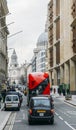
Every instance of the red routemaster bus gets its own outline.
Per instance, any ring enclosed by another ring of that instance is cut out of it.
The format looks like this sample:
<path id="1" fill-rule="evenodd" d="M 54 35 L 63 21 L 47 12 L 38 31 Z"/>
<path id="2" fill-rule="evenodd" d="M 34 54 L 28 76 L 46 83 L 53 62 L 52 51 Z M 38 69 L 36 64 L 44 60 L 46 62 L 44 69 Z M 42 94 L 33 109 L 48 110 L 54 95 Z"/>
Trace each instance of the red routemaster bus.
<path id="1" fill-rule="evenodd" d="M 29 103 L 29 101 L 32 96 L 41 95 L 50 95 L 50 87 L 49 78 L 49 74 L 46 72 L 33 72 L 35 73 L 30 73 L 28 76 L 28 92 L 27 99 L 27 103 Z"/>

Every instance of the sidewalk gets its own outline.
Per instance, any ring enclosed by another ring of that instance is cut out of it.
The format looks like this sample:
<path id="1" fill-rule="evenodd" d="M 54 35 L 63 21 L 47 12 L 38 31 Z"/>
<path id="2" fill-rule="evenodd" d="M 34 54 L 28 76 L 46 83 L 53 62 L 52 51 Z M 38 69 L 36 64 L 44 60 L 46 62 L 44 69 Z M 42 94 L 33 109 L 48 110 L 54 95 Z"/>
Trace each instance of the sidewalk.
<path id="1" fill-rule="evenodd" d="M 11 114 L 11 112 L 5 111 L 3 109 L 3 105 L 4 107 L 3 103 L 1 103 L 0 114 L 0 130 L 3 130 L 5 126 L 6 125 L 9 118 Z"/>
<path id="2" fill-rule="evenodd" d="M 74 106 L 76 106 L 76 95 L 72 95 L 72 99 L 70 100 L 63 100 L 66 102 Z"/>
<path id="3" fill-rule="evenodd" d="M 56 93 L 56 94 L 51 95 L 55 98 L 59 98 L 58 99 L 68 103 L 74 106 L 76 106 L 76 95 L 72 95 L 72 99 L 70 100 L 66 100 L 65 97 L 66 96 L 60 95 Z"/>

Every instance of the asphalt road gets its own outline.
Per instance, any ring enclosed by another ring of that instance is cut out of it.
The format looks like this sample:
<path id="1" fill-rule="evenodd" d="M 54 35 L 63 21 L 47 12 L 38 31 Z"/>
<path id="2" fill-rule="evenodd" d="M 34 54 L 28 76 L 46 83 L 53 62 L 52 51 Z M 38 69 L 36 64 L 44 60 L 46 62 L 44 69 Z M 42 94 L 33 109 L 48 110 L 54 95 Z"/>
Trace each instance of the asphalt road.
<path id="1" fill-rule="evenodd" d="M 13 111 L 11 116 L 9 120 L 5 129 L 6 130 L 48 130 L 46 129 L 51 130 L 49 129 L 56 130 L 76 130 L 76 108 L 71 106 L 72 105 L 68 105 L 61 101 L 57 99 L 54 99 L 55 109 L 55 121 L 53 125 L 51 125 L 47 123 L 37 123 L 33 125 L 29 125 L 28 123 L 27 116 L 27 110 L 26 101 L 26 97 L 24 97 L 24 100 L 20 111 Z"/>
<path id="2" fill-rule="evenodd" d="M 55 113 L 58 118 L 64 122 L 67 126 L 73 130 L 76 130 L 76 107 L 73 106 L 69 104 L 65 103 L 64 102 L 57 99 L 55 99 Z"/>

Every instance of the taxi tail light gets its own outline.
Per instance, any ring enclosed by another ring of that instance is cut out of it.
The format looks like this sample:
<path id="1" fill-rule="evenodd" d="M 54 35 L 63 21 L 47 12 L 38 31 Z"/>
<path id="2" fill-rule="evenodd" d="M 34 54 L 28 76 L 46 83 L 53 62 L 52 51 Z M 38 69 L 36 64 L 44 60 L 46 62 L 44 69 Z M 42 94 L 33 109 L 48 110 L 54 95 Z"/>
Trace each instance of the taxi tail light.
<path id="1" fill-rule="evenodd" d="M 49 110 L 52 111 L 50 112 L 54 114 L 54 109 Z"/>
<path id="2" fill-rule="evenodd" d="M 32 109 L 31 110 L 30 108 L 29 113 L 32 114 Z"/>

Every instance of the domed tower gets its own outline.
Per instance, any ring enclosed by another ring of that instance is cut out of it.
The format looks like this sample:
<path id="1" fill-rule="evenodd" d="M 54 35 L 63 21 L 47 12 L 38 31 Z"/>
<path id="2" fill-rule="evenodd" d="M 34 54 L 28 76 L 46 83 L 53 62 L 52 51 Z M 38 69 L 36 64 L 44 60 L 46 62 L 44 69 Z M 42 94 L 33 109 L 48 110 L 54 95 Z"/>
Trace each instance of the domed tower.
<path id="1" fill-rule="evenodd" d="M 10 66 L 13 67 L 18 67 L 17 56 L 15 51 L 14 49 L 12 56 L 11 57 L 11 61 Z"/>
<path id="2" fill-rule="evenodd" d="M 46 49 L 46 48 L 48 44 L 48 36 L 47 32 L 43 32 L 39 37 L 37 41 L 37 48 L 42 49 Z"/>
<path id="3" fill-rule="evenodd" d="M 36 63 L 37 70 L 36 68 L 37 72 L 41 71 L 39 72 L 45 72 L 46 70 L 46 54 L 48 43 L 48 35 L 47 31 L 46 31 L 42 33 L 39 37 L 37 41 L 37 47 L 39 51 L 38 50 L 36 61 L 37 65 Z"/>
<path id="4" fill-rule="evenodd" d="M 47 63 L 47 54 L 48 40 L 48 31 L 47 33 L 48 24 L 46 20 L 46 22 L 45 29 L 43 33 L 41 33 L 37 40 L 37 42 L 36 46 L 37 46 L 34 50 L 34 57 L 32 61 L 32 68 L 35 68 L 33 72 L 37 71 L 38 72 L 43 72 L 47 71 L 46 65 Z"/>

